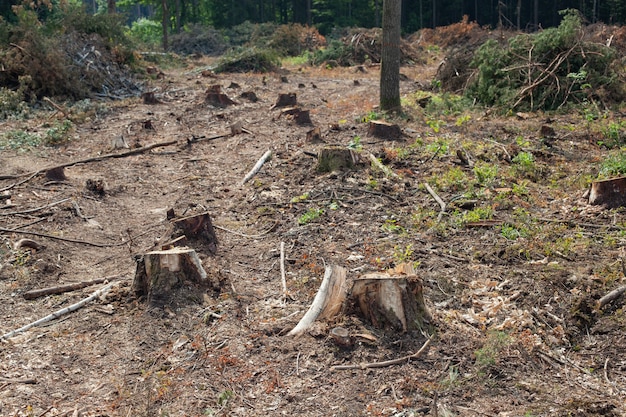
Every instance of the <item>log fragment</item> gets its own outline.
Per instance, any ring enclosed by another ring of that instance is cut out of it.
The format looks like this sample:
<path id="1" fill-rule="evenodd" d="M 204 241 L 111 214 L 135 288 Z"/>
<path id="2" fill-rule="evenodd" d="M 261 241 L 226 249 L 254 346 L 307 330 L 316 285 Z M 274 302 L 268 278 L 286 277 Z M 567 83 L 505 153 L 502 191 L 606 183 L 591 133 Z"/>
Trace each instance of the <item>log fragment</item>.
<path id="1" fill-rule="evenodd" d="M 297 104 L 297 97 L 296 93 L 280 93 L 276 102 L 270 109 L 272 109 L 281 107 L 296 106 Z"/>
<path id="2" fill-rule="evenodd" d="M 226 107 L 229 105 L 238 104 L 221 92 L 221 87 L 218 83 L 209 87 L 205 92 L 205 103 L 209 104 L 215 107 Z"/>
<path id="3" fill-rule="evenodd" d="M 318 157 L 317 172 L 331 172 L 339 170 L 351 169 L 355 169 L 360 160 L 357 153 L 350 149 L 339 147 L 327 147 L 320 150 Z"/>
<path id="4" fill-rule="evenodd" d="M 368 135 L 383 139 L 398 139 L 402 137 L 402 132 L 400 128 L 397 124 L 393 124 L 383 121 L 377 120 L 373 120 L 369 122 Z"/>
<path id="5" fill-rule="evenodd" d="M 207 275 L 195 250 L 185 247 L 176 247 L 168 250 L 152 251 L 135 257 L 136 263 L 136 272 L 132 287 L 136 296 L 146 300 L 151 307 L 159 307 L 170 306 L 177 307 L 186 305 L 192 302 L 198 303 L 202 301 L 202 296 L 207 280 Z"/>
<path id="6" fill-rule="evenodd" d="M 626 177 L 620 177 L 616 178 L 592 182 L 589 197 L 589 203 L 593 205 L 603 205 L 610 209 L 611 208 L 616 208 L 622 206 L 626 206 Z"/>

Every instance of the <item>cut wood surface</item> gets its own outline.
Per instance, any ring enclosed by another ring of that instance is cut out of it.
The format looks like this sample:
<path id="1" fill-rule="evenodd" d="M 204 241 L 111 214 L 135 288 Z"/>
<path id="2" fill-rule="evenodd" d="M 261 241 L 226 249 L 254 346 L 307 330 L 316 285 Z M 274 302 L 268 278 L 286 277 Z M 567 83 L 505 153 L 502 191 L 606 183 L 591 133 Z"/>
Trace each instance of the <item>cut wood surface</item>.
<path id="1" fill-rule="evenodd" d="M 347 169 L 354 169 L 360 161 L 358 154 L 350 149 L 339 147 L 325 147 L 319 151 L 318 155 L 317 172 L 329 172 Z"/>
<path id="2" fill-rule="evenodd" d="M 369 121 L 368 135 L 383 139 L 400 139 L 402 136 L 402 131 L 399 125 L 389 123 L 385 121 L 375 120 Z"/>

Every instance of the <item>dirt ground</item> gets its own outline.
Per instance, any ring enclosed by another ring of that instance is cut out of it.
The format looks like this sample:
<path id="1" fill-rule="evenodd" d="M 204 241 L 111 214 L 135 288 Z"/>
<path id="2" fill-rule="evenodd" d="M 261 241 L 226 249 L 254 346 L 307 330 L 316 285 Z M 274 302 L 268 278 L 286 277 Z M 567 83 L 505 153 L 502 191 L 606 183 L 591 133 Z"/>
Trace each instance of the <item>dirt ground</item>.
<path id="1" fill-rule="evenodd" d="M 113 103 L 75 123 L 74 139 L 60 146 L 0 152 L 0 190 L 29 178 L 23 174 L 88 157 L 128 151 L 112 147 L 122 136 L 132 148 L 173 140 L 177 143 L 134 155 L 74 165 L 64 169 L 67 179 L 59 181 L 37 175 L 9 189 L 11 205 L 0 209 L 0 228 L 39 233 L 78 242 L 4 231 L 0 233 L 0 333 L 5 334 L 85 298 L 103 285 L 27 301 L 22 294 L 29 290 L 106 277 L 116 277 L 112 291 L 73 312 L 0 342 L 0 415 L 5 416 L 581 416 L 626 416 L 626 323 L 622 296 L 599 311 L 594 302 L 623 284 L 625 211 L 589 206 L 583 196 L 587 186 L 584 179 L 607 153 L 592 142 L 577 115 L 500 116 L 477 110 L 463 124 L 442 113 L 439 128 L 433 129 L 418 105 L 394 120 L 405 131 L 402 140 L 388 141 L 368 136 L 365 118 L 378 101 L 378 67 L 333 69 L 292 66 L 277 74 L 224 74 L 206 78 L 200 71 L 210 63 L 202 58 L 181 69 L 167 69 L 147 86 L 161 103 L 148 105 L 139 98 Z M 419 358 L 380 368 L 331 370 L 332 365 L 372 363 L 413 354 L 430 335 L 378 329 L 351 313 L 318 324 L 299 339 L 287 335 L 306 311 L 321 284 L 325 265 L 344 265 L 352 277 L 405 261 L 416 263 L 432 318 L 432 342 Z M 208 211 L 217 230 L 217 254 L 198 251 L 210 281 L 199 303 L 150 309 L 130 291 L 136 267 L 134 255 L 150 250 L 169 228 L 166 213 L 171 208 L 180 216 Z M 524 183 L 527 193 L 513 194 L 509 176 L 481 189 L 476 200 L 453 206 L 464 192 L 463 184 L 435 186 L 452 167 L 473 178 L 473 170 L 460 164 L 455 151 L 462 148 L 506 171 L 512 164 L 505 158 L 518 146 L 531 149 L 539 169 Z M 371 151 L 399 176 L 388 176 L 364 162 L 355 170 L 318 174 L 314 154 L 325 145 L 347 145 L 359 137 L 363 155 Z M 307 126 L 300 126 L 272 106 L 280 93 L 296 93 L 299 106 L 309 109 L 314 126 L 320 128 L 324 143 L 306 143 Z M 438 63 L 432 58 L 427 64 L 402 68 L 401 92 L 407 96 L 430 85 Z M 502 237 L 501 226 L 512 220 L 522 209 L 537 233 L 513 240 Z M 204 102 L 204 90 L 215 83 L 238 104 L 219 109 Z M 0 130 L 27 128 L 34 132 L 60 113 L 45 112 L 35 120 L 2 122 Z M 473 203 L 492 209 L 491 221 L 454 223 Z M 338 346 L 327 334 L 337 324 L 347 328 L 354 337 L 352 346 Z M 285 242 L 288 299 L 283 299 L 280 270 L 280 242 Z M 268 149 L 274 156 L 243 186 L 242 178 Z M 439 205 L 422 185 L 428 181 L 449 206 L 438 224 Z M 543 145 L 539 128 L 548 122 L 556 131 L 549 148 Z M 45 247 L 12 249 L 21 238 L 31 239 Z M 236 121 L 247 131 L 210 140 L 211 136 L 228 133 Z M 302 220 L 309 209 L 322 210 L 318 219 Z M 239 96 L 253 90 L 257 103 Z"/>

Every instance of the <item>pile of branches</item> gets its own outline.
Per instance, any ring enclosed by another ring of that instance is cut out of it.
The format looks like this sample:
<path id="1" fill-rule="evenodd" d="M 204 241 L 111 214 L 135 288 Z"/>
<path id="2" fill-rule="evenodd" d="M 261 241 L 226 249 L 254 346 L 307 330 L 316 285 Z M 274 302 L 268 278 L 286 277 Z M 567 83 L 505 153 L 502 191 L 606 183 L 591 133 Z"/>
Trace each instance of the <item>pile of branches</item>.
<path id="1" fill-rule="evenodd" d="M 192 25 L 189 29 L 177 34 L 170 36 L 170 50 L 180 55 L 188 55 L 197 54 L 211 56 L 221 55 L 226 50 L 228 46 L 226 41 L 221 33 L 212 27 L 207 27 L 200 25 Z"/>
<path id="2" fill-rule="evenodd" d="M 468 80 L 465 95 L 487 105 L 493 105 L 507 109 L 524 110 L 556 110 L 568 104 L 587 103 L 591 102 L 608 107 L 612 103 L 620 102 L 626 95 L 620 76 L 619 56 L 614 49 L 603 44 L 585 41 L 585 33 L 578 11 L 566 11 L 559 27 L 551 28 L 532 34 L 521 34 L 511 38 L 506 45 L 495 40 L 488 40 L 476 50 L 470 65 L 472 72 Z"/>

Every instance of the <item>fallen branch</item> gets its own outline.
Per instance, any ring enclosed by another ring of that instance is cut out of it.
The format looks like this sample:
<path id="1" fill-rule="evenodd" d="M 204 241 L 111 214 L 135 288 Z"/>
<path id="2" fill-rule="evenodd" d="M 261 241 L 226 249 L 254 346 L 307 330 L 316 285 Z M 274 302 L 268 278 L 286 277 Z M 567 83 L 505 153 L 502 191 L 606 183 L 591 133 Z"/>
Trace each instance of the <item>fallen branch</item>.
<path id="1" fill-rule="evenodd" d="M 280 246 L 280 261 L 281 278 L 283 293 L 283 299 L 286 301 L 288 293 L 287 288 L 286 280 L 285 259 L 285 243 L 281 241 Z"/>
<path id="2" fill-rule="evenodd" d="M 446 204 L 436 193 L 430 186 L 428 183 L 424 183 L 425 188 L 426 188 L 429 193 L 436 201 L 440 206 L 441 210 L 439 214 L 437 219 L 437 223 L 439 223 L 446 209 Z"/>
<path id="3" fill-rule="evenodd" d="M 90 296 L 74 304 L 59 310 L 34 322 L 12 331 L 1 336 L 0 339 L 6 340 L 33 327 L 40 325 L 58 318 L 64 315 L 79 309 L 88 303 L 107 293 L 115 283 L 110 283 L 91 294 Z"/>
<path id="4" fill-rule="evenodd" d="M 108 282 L 119 277 L 121 275 L 115 275 L 113 276 L 86 281 L 85 281 L 45 288 L 28 291 L 23 294 L 23 297 L 28 300 L 36 299 L 36 298 L 48 295 L 59 294 L 63 293 L 77 290 L 88 287 L 94 285 L 103 283 Z"/>
<path id="5" fill-rule="evenodd" d="M 123 241 L 118 243 L 106 244 L 97 243 L 75 239 L 67 238 L 35 232 L 15 229 L 0 228 L 0 232 L 21 234 L 25 235 L 29 235 L 47 238 L 72 243 L 83 244 L 91 246 L 104 248 L 109 247 L 114 247 L 121 246 L 127 244 L 130 240 Z"/>
<path id="6" fill-rule="evenodd" d="M 390 168 L 386 166 L 377 158 L 372 154 L 370 153 L 369 152 L 368 156 L 373 166 L 374 166 L 379 170 L 384 173 L 385 176 L 390 176 L 394 178 L 398 178 L 399 176 Z"/>
<path id="7" fill-rule="evenodd" d="M 613 290 L 602 297 L 598 300 L 597 305 L 598 308 L 601 308 L 617 299 L 626 292 L 626 285 Z"/>
<path id="8" fill-rule="evenodd" d="M 134 149 L 120 153 L 112 153 L 94 157 L 91 157 L 79 160 L 72 161 L 62 164 L 45 168 L 43 168 L 33 172 L 20 175 L 21 176 L 30 176 L 25 180 L 12 185 L 7 188 L 0 190 L 3 191 L 14 187 L 27 181 L 36 176 L 49 170 L 63 168 L 86 163 L 102 161 L 102 160 L 114 158 L 121 158 L 146 152 L 159 147 L 163 147 L 175 144 L 179 141 L 176 140 L 173 140 L 165 142 L 157 143 Z"/>
<path id="9" fill-rule="evenodd" d="M 272 151 L 268 149 L 265 153 L 257 162 L 251 171 L 246 175 L 242 181 L 242 185 L 246 183 L 248 181 L 260 170 L 263 165 L 272 155 Z"/>
<path id="10" fill-rule="evenodd" d="M 65 202 L 71 199 L 69 198 L 65 198 L 55 202 L 39 207 L 22 211 L 6 212 L 0 212 L 0 216 L 5 216 L 22 214 L 26 214 L 31 213 L 45 209 Z"/>
<path id="11" fill-rule="evenodd" d="M 379 362 L 357 364 L 355 365 L 337 365 L 330 368 L 332 370 L 345 370 L 358 369 L 381 368 L 404 363 L 412 359 L 418 358 L 426 349 L 430 344 L 432 340 L 432 336 L 428 338 L 419 350 L 413 354 L 409 355 L 399 358 L 391 360 Z"/>

